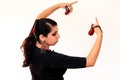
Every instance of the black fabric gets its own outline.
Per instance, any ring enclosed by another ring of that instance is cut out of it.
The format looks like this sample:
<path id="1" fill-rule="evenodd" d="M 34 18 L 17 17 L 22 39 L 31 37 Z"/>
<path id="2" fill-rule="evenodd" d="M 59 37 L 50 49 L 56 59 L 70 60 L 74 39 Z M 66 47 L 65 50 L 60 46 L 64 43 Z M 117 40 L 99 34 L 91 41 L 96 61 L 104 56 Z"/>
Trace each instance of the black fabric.
<path id="1" fill-rule="evenodd" d="M 36 47 L 35 50 L 32 62 L 30 66 L 31 76 L 32 74 L 32 80 L 64 80 L 63 76 L 67 69 L 72 68 L 70 69 L 78 68 L 82 68 L 86 67 L 86 58 L 82 57 L 74 57 L 65 55 L 49 50 L 43 51 L 39 48 Z"/>

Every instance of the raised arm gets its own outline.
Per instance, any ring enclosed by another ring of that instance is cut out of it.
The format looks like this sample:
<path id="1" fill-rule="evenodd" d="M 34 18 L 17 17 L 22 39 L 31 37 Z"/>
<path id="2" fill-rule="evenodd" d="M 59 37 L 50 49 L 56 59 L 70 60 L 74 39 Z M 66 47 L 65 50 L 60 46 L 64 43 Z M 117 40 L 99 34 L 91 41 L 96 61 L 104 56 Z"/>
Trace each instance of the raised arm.
<path id="1" fill-rule="evenodd" d="M 60 8 L 65 8 L 65 6 L 68 6 L 70 10 L 71 13 L 73 9 L 72 5 L 78 2 L 76 1 L 73 2 L 69 3 L 59 3 L 52 6 L 46 9 L 41 13 L 37 16 L 37 19 L 44 18 L 48 16 L 55 11 Z"/>
<path id="2" fill-rule="evenodd" d="M 100 48 L 101 48 L 102 40 L 103 35 L 101 30 L 100 27 L 94 27 L 99 25 L 97 18 L 96 19 L 96 24 L 93 25 L 96 35 L 97 33 L 97 38 L 90 52 L 87 57 L 87 60 L 86 67 L 89 67 L 94 66 L 96 61 L 99 54 Z"/>

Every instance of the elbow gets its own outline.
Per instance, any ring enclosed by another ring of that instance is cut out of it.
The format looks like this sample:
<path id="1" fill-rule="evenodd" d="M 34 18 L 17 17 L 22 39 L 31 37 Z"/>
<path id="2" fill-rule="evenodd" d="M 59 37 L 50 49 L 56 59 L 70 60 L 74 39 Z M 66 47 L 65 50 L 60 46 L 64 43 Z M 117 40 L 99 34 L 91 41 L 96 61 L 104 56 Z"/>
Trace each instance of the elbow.
<path id="1" fill-rule="evenodd" d="M 87 62 L 86 67 L 94 67 L 95 64 L 93 63 L 88 63 Z"/>
<path id="2" fill-rule="evenodd" d="M 87 59 L 86 66 L 87 67 L 94 67 L 95 65 L 95 61 L 93 60 Z"/>

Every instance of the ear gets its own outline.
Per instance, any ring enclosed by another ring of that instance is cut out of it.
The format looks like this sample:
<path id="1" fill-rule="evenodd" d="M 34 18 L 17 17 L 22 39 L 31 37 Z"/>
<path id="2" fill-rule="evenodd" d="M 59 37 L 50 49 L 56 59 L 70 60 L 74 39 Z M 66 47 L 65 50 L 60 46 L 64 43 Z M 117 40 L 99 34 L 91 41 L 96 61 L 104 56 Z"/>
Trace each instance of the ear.
<path id="1" fill-rule="evenodd" d="M 43 35 L 39 35 L 39 38 L 42 42 L 45 41 L 46 37 Z"/>

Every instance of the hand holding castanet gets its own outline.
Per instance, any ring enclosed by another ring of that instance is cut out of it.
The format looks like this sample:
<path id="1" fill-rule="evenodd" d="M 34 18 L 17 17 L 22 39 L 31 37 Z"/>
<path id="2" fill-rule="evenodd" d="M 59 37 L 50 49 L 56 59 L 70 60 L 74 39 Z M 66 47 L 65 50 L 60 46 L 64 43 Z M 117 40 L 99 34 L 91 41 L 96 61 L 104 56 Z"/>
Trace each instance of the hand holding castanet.
<path id="1" fill-rule="evenodd" d="M 93 35 L 95 31 L 94 32 L 94 28 L 99 27 L 99 28 L 101 31 L 102 33 L 102 30 L 100 26 L 99 25 L 97 18 L 96 19 L 96 24 L 92 24 L 90 29 L 88 33 L 91 37 Z"/>
<path id="2" fill-rule="evenodd" d="M 65 15 L 67 15 L 73 11 L 73 9 L 72 5 L 77 3 L 79 1 L 76 1 L 66 4 L 66 6 L 64 7 L 66 11 L 65 10 Z"/>

